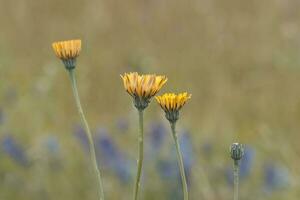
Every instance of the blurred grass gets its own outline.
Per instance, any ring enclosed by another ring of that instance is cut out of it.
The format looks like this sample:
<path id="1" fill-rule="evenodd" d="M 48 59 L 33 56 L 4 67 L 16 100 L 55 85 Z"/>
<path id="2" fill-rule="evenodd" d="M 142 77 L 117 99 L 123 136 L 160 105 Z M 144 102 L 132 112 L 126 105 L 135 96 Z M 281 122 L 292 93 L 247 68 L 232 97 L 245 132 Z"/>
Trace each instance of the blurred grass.
<path id="1" fill-rule="evenodd" d="M 246 184 L 242 185 L 243 199 L 252 199 L 251 191 L 255 191 L 262 180 L 261 168 L 264 161 L 272 160 L 281 163 L 288 168 L 292 179 L 288 189 L 267 197 L 258 192 L 255 199 L 294 199 L 299 196 L 299 159 L 300 149 L 298 144 L 299 139 L 300 95 L 299 91 L 300 67 L 299 49 L 300 41 L 300 14 L 298 10 L 300 2 L 291 0 L 241 1 L 236 0 L 222 1 L 188 0 L 190 1 L 168 0 L 139 1 L 135 0 L 69 1 L 48 0 L 44 1 L 7 1 L 1 0 L 0 15 L 1 30 L 0 35 L 0 105 L 6 118 L 1 126 L 1 135 L 12 134 L 25 145 L 25 149 L 39 156 L 39 149 L 34 149 L 43 136 L 53 134 L 60 138 L 66 165 L 60 174 L 50 172 L 42 161 L 29 169 L 23 169 L 18 167 L 8 159 L 1 160 L 0 199 L 35 199 L 46 198 L 44 193 L 51 194 L 47 199 L 94 199 L 93 178 L 90 171 L 82 171 L 89 168 L 82 150 L 71 134 L 72 128 L 79 120 L 72 96 L 70 85 L 62 65 L 52 52 L 51 43 L 57 40 L 79 38 L 83 39 L 83 50 L 78 60 L 77 72 L 80 92 L 87 117 L 94 130 L 103 126 L 112 130 L 117 119 L 130 113 L 133 128 L 129 135 L 121 136 L 113 135 L 114 139 L 120 140 L 119 145 L 134 158 L 136 147 L 135 116 L 132 110 L 131 100 L 123 89 L 119 74 L 129 71 L 164 74 L 170 78 L 162 92 L 171 91 L 187 91 L 193 94 L 192 101 L 183 109 L 180 125 L 191 129 L 196 156 L 199 160 L 193 169 L 196 182 L 191 189 L 191 198 L 196 199 L 200 196 L 207 199 L 231 199 L 230 187 L 215 177 L 206 177 L 211 187 L 203 186 L 205 175 L 212 167 L 221 168 L 230 162 L 227 155 L 228 145 L 238 139 L 254 147 L 257 151 L 254 174 Z M 108 176 L 106 189 L 109 199 L 129 199 L 131 195 L 131 185 L 124 187 Z M 208 161 L 203 158 L 199 148 L 207 139 L 215 145 L 215 157 Z M 146 124 L 157 117 L 164 121 L 162 113 L 153 101 L 146 113 Z M 147 179 L 144 184 L 144 192 L 149 195 L 156 191 L 160 191 L 158 181 L 151 182 Z M 208 196 L 201 192 L 202 187 L 207 189 Z M 146 194 L 145 199 L 158 199 L 157 195 L 149 198 Z"/>

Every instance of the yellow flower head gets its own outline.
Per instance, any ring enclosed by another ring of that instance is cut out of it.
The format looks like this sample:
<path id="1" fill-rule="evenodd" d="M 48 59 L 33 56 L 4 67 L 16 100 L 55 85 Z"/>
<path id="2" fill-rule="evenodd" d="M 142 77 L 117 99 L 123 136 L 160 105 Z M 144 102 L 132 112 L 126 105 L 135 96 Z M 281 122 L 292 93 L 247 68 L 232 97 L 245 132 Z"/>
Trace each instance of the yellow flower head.
<path id="1" fill-rule="evenodd" d="M 185 92 L 186 93 L 180 93 L 176 95 L 177 94 L 171 93 L 167 93 L 160 96 L 155 97 L 158 103 L 165 112 L 166 114 L 167 119 L 172 122 L 176 122 L 178 120 L 179 116 L 179 111 L 187 101 L 188 100 L 191 98 L 191 94 L 189 94 Z"/>
<path id="2" fill-rule="evenodd" d="M 67 69 L 71 69 L 75 68 L 76 60 L 77 56 L 78 57 L 81 50 L 81 40 L 67 40 L 69 41 L 64 41 L 54 42 L 52 45 L 54 51 L 57 57 L 61 59 L 64 63 Z"/>
<path id="3" fill-rule="evenodd" d="M 125 90 L 133 97 L 135 101 L 135 105 L 138 109 L 142 109 L 146 108 L 150 100 L 153 96 L 157 94 L 162 87 L 167 81 L 167 78 L 164 76 L 157 76 L 154 74 L 140 75 L 136 72 L 132 72 L 134 73 L 126 73 L 122 76 L 121 74 L 121 77 L 123 80 Z"/>

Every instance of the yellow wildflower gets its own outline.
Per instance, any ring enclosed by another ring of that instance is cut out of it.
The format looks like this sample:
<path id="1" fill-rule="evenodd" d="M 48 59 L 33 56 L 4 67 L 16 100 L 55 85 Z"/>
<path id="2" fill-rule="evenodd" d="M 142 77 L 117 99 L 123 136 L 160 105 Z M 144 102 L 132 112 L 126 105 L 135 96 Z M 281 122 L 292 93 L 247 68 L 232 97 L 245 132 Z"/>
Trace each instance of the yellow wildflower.
<path id="1" fill-rule="evenodd" d="M 122 76 L 121 74 L 121 77 L 123 81 L 125 90 L 133 97 L 135 102 L 135 105 L 138 109 L 142 109 L 146 108 L 152 97 L 157 94 L 162 87 L 167 81 L 167 78 L 164 76 L 158 76 L 154 74 L 140 75 L 136 72 L 131 72 L 133 73 L 126 73 Z"/>
<path id="2" fill-rule="evenodd" d="M 76 60 L 77 56 L 78 57 L 81 50 L 81 40 L 67 40 L 69 41 L 64 41 L 54 42 L 52 45 L 54 51 L 57 57 L 61 59 L 65 65 L 67 69 L 71 69 L 75 68 Z"/>
<path id="3" fill-rule="evenodd" d="M 167 93 L 160 96 L 155 97 L 158 103 L 165 112 L 166 114 L 167 119 L 172 122 L 176 122 L 179 116 L 179 111 L 187 101 L 188 100 L 191 98 L 191 94 L 189 94 L 185 92 L 186 93 L 173 94 L 175 93 Z"/>

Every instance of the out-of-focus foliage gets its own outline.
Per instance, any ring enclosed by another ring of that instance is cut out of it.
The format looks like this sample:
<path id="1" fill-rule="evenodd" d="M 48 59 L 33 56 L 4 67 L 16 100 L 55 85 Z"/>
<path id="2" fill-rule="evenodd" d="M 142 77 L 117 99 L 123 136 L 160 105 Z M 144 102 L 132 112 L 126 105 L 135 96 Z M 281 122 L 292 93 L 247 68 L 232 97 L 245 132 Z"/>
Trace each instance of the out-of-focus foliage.
<path id="1" fill-rule="evenodd" d="M 232 164 L 229 154 L 230 143 L 238 141 L 246 145 L 245 157 L 242 161 L 240 195 L 242 199 L 294 200 L 300 196 L 299 140 L 300 96 L 300 11 L 300 1 L 292 0 L 241 1 L 237 0 L 192 0 L 188 1 L 172 0 L 118 0 L 86 1 L 82 0 L 66 1 L 51 0 L 35 1 L 10 1 L 0 0 L 0 199 L 7 200 L 29 199 L 34 200 L 96 199 L 95 179 L 90 164 L 86 139 L 79 122 L 67 74 L 62 64 L 55 56 L 51 48 L 52 41 L 81 38 L 83 43 L 82 52 L 78 59 L 77 71 L 79 90 L 84 108 L 94 133 L 100 166 L 103 174 L 107 199 L 131 199 L 136 168 L 137 142 L 137 117 L 130 98 L 125 92 L 119 75 L 129 71 L 137 71 L 141 73 L 154 73 L 166 75 L 169 79 L 162 92 L 179 92 L 186 91 L 193 94 L 191 101 L 183 108 L 178 126 L 190 191 L 191 199 L 215 200 L 232 198 Z M 142 200 L 172 200 L 181 199 L 181 190 L 176 157 L 168 125 L 159 106 L 153 101 L 145 112 L 146 140 L 144 173 L 142 180 Z"/>

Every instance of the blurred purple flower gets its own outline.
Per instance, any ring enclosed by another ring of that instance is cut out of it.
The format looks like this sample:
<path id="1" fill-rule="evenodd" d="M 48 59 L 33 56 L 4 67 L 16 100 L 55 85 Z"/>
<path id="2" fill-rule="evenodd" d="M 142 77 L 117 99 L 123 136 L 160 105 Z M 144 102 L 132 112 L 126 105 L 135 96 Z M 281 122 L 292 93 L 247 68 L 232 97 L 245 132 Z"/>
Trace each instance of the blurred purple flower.
<path id="1" fill-rule="evenodd" d="M 267 191 L 271 191 L 273 190 L 286 188 L 289 184 L 289 178 L 290 180 L 289 173 L 289 172 L 287 168 L 280 166 L 277 165 L 273 163 L 269 163 L 265 165 L 264 170 L 264 180 L 265 188 Z"/>
<path id="2" fill-rule="evenodd" d="M 159 174 L 162 179 L 170 180 L 171 179 L 181 180 L 179 168 L 177 158 L 175 146 L 173 144 L 172 148 L 172 152 L 171 150 L 169 158 L 167 161 L 166 159 L 162 160 L 158 160 L 157 165 L 157 169 Z M 191 139 L 188 132 L 187 131 L 183 131 L 183 132 L 178 134 L 179 136 L 179 141 L 181 149 L 182 157 L 183 155 L 184 168 L 188 185 L 190 185 L 191 173 L 192 166 L 194 162 L 194 154 Z"/>
<path id="3" fill-rule="evenodd" d="M 179 141 L 183 157 L 184 164 L 186 168 L 191 168 L 194 160 L 194 154 L 193 147 L 189 132 L 187 131 L 183 131 L 185 132 L 180 133 Z"/>
<path id="4" fill-rule="evenodd" d="M 131 172 L 132 167 L 132 163 L 127 159 L 123 156 L 120 156 L 116 161 L 114 166 L 115 172 L 120 180 L 125 183 L 127 183 L 131 181 L 132 177 L 132 170 Z"/>
<path id="5" fill-rule="evenodd" d="M 16 142 L 16 140 L 11 136 L 8 135 L 4 137 L 1 143 L 3 144 L 1 145 L 4 152 L 8 154 L 14 161 L 23 166 L 27 166 L 29 163 L 28 157 L 27 156 L 22 146 Z"/>
<path id="6" fill-rule="evenodd" d="M 117 148 L 112 139 L 109 135 L 106 129 L 100 128 L 102 129 L 98 129 L 95 140 L 95 144 L 98 157 L 103 165 L 109 168 L 113 167 L 115 160 L 119 157 L 119 153 Z"/>
<path id="7" fill-rule="evenodd" d="M 193 163 L 194 163 L 194 154 L 192 140 L 191 140 L 189 132 L 186 130 L 181 133 L 180 134 L 179 141 L 182 153 L 184 165 L 185 172 L 188 185 L 190 185 L 191 172 Z"/>
<path id="8" fill-rule="evenodd" d="M 157 162 L 157 166 L 158 172 L 160 176 L 163 180 L 168 180 L 172 179 L 177 178 L 179 174 L 178 165 L 176 160 L 160 160 Z"/>
<path id="9" fill-rule="evenodd" d="M 129 160 L 122 154 L 109 135 L 106 129 L 99 129 L 97 132 L 96 140 L 95 145 L 96 145 L 97 155 L 99 155 L 99 159 L 101 163 L 105 167 L 108 169 L 112 170 L 122 182 L 127 182 L 131 180 L 131 164 Z"/>
<path id="10" fill-rule="evenodd" d="M 251 147 L 246 145 L 244 151 L 244 155 L 242 159 L 241 158 L 240 171 L 240 176 L 241 178 L 245 178 L 250 175 L 250 173 L 253 167 L 255 155 L 255 149 L 254 149 Z"/>
<path id="11" fill-rule="evenodd" d="M 151 150 L 155 151 L 155 152 L 159 151 L 162 146 L 167 133 L 166 127 L 161 123 L 153 123 L 152 125 L 151 123 L 149 135 L 150 139 Z"/>
<path id="12" fill-rule="evenodd" d="M 165 186 L 166 187 L 165 191 L 169 191 L 168 194 L 168 199 L 176 200 L 178 199 L 182 199 L 183 197 L 182 190 L 179 188 L 182 188 L 178 185 L 181 185 L 181 179 L 178 164 L 177 160 L 175 159 L 165 160 L 167 159 L 162 159 L 157 162 L 157 167 L 158 173 L 161 179 L 168 182 Z"/>

